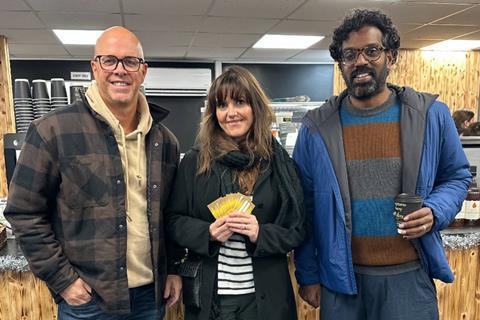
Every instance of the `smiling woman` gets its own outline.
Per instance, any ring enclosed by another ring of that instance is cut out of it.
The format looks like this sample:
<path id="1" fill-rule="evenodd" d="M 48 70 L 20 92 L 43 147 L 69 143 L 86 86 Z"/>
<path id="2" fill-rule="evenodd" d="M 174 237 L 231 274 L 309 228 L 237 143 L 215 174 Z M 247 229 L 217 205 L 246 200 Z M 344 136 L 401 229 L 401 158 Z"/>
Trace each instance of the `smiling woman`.
<path id="1" fill-rule="evenodd" d="M 216 111 L 216 115 L 219 125 L 227 135 L 238 141 L 242 140 L 250 129 L 253 122 L 253 117 L 252 108 L 245 100 L 245 98 L 239 98 L 239 100 L 233 100 L 228 96 L 225 101 L 217 106 Z"/>
<path id="2" fill-rule="evenodd" d="M 191 255 L 201 261 L 200 306 L 188 300 L 188 295 L 184 293 L 185 319 L 210 319 L 219 315 L 224 319 L 264 319 L 290 320 L 297 319 L 294 295 L 289 278 L 286 254 L 300 243 L 306 235 L 301 187 L 292 159 L 273 137 L 271 131 L 273 115 L 268 99 L 253 75 L 243 67 L 233 66 L 213 81 L 208 94 L 207 105 L 202 121 L 196 147 L 185 154 L 182 160 L 166 211 L 167 232 L 179 245 L 188 249 L 189 260 Z M 226 196 L 233 196 L 240 193 L 254 203 L 253 213 L 245 212 L 242 208 L 234 211 L 229 205 L 224 216 L 215 218 L 208 208 Z"/>

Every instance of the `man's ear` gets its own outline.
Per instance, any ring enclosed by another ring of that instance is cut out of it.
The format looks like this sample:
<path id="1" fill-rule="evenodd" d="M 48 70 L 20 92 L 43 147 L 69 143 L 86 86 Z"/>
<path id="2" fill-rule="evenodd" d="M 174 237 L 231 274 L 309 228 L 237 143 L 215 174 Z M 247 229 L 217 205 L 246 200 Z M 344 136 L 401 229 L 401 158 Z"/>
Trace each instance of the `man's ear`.
<path id="1" fill-rule="evenodd" d="M 385 52 L 388 66 L 390 67 L 396 62 L 393 54 L 391 50 L 388 50 Z"/>
<path id="2" fill-rule="evenodd" d="M 98 70 L 98 65 L 97 65 L 95 60 L 91 60 L 90 63 L 92 72 L 94 76 L 95 77 Z"/>

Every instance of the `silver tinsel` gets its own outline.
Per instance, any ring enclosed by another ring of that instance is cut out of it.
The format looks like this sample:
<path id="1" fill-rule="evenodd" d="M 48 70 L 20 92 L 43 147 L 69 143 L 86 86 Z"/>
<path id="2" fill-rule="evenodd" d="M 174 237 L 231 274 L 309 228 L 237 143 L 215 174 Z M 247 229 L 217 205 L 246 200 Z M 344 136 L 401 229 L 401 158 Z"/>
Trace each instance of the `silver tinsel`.
<path id="1" fill-rule="evenodd" d="M 449 249 L 456 250 L 465 250 L 480 245 L 480 233 L 475 233 L 451 234 L 442 234 L 442 238 L 444 247 Z"/>
<path id="2" fill-rule="evenodd" d="M 29 271 L 29 269 L 27 261 L 24 257 L 17 257 L 9 255 L 5 255 L 7 256 L 0 256 L 0 272 L 10 271 L 17 272 L 25 272 Z"/>
<path id="3" fill-rule="evenodd" d="M 453 250 L 465 250 L 469 249 L 473 247 L 480 246 L 480 232 L 473 232 L 469 233 L 461 233 L 449 234 L 441 233 L 442 238 L 444 247 Z M 0 256 L 0 272 L 10 271 L 17 272 L 28 272 L 29 270 L 27 260 L 22 256 L 18 256 L 7 255 L 3 256 Z"/>

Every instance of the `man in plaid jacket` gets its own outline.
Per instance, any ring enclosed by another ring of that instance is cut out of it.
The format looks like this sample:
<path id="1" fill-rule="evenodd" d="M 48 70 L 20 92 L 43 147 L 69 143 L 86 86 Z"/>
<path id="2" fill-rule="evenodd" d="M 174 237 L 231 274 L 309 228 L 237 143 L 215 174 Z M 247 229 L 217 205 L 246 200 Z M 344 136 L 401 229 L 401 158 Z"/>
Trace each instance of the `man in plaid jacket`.
<path id="1" fill-rule="evenodd" d="M 160 122 L 169 113 L 163 108 L 149 104 L 139 90 L 147 71 L 141 44 L 134 34 L 122 27 L 112 27 L 104 32 L 97 41 L 91 66 L 96 80 L 87 91 L 84 98 L 65 108 L 60 108 L 33 122 L 28 130 L 10 187 L 5 215 L 11 224 L 32 272 L 46 282 L 58 305 L 59 319 L 124 319 L 125 314 L 130 319 L 162 319 L 164 314 L 164 304 L 173 305 L 179 298 L 181 290 L 181 278 L 175 274 L 175 264 L 183 253 L 165 240 L 163 212 L 177 167 L 179 152 L 177 138 Z"/>

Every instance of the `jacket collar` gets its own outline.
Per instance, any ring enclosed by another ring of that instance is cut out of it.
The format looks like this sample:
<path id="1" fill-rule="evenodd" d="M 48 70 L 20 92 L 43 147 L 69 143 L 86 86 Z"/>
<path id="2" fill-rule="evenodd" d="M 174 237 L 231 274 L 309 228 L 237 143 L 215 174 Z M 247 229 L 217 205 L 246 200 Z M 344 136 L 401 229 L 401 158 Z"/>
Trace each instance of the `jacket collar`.
<path id="1" fill-rule="evenodd" d="M 166 108 L 156 104 L 149 102 L 148 103 L 153 120 L 158 123 L 159 122 L 163 121 L 168 115 L 170 111 Z"/>
<path id="2" fill-rule="evenodd" d="M 402 87 L 387 83 L 388 88 L 396 92 L 402 103 L 402 107 L 407 107 L 416 110 L 425 115 L 429 107 L 431 106 L 438 96 L 428 93 L 418 92 L 409 87 Z M 314 123 L 319 124 L 326 121 L 329 121 L 334 114 L 337 113 L 344 98 L 346 98 L 348 94 L 347 90 L 344 90 L 340 95 L 329 98 L 322 107 L 309 111 L 305 117 L 309 119 Z"/>

